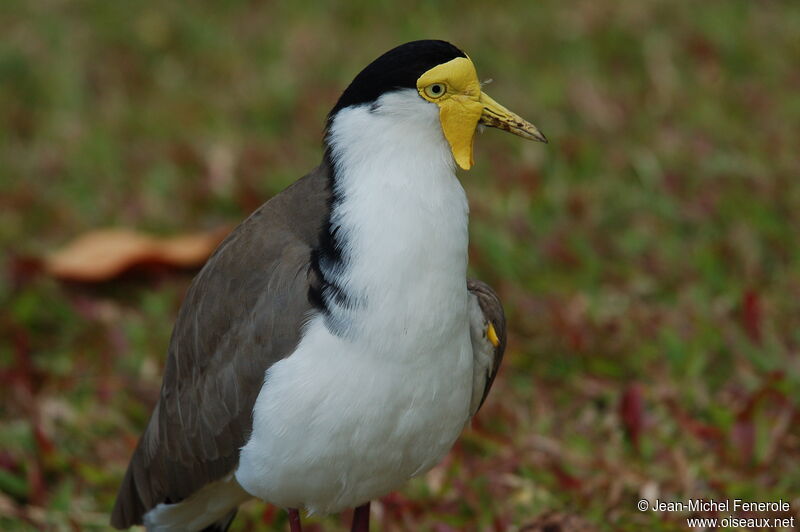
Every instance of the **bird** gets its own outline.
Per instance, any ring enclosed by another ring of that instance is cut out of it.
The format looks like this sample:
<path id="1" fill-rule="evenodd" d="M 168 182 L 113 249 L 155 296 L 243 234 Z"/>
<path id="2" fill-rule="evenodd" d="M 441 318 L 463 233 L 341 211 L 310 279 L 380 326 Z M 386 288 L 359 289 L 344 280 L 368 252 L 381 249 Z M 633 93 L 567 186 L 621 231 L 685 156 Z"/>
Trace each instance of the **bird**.
<path id="1" fill-rule="evenodd" d="M 370 502 L 393 491 L 440 462 L 486 399 L 500 365 L 507 341 L 505 315 L 498 295 L 487 283 L 467 278 L 468 202 L 455 170 L 473 167 L 473 140 L 480 127 L 498 128 L 530 140 L 548 142 L 535 126 L 496 102 L 483 91 L 473 61 L 455 45 L 441 40 L 419 40 L 396 46 L 365 67 L 346 88 L 326 118 L 320 165 L 259 207 L 223 240 L 191 283 L 180 308 L 169 345 L 159 398 L 124 475 L 111 516 L 111 524 L 120 530 L 140 523 L 155 531 L 227 531 L 241 503 L 256 498 L 286 510 L 291 532 L 301 532 L 300 510 L 322 516 L 354 508 L 352 531 L 368 532 Z"/>

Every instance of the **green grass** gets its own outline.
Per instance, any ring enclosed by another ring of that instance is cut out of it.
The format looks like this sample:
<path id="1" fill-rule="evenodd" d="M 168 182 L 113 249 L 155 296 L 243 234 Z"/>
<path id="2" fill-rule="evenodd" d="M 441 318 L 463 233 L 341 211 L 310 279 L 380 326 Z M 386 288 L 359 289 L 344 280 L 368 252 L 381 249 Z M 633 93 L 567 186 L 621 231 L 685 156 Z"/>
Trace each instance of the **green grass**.
<path id="1" fill-rule="evenodd" d="M 118 482 L 156 396 L 170 330 L 190 274 L 142 276 L 97 287 L 63 285 L 37 272 L 26 258 L 41 255 L 92 228 L 121 225 L 163 234 L 190 232 L 235 222 L 319 162 L 323 119 L 348 81 L 375 56 L 404 41 L 431 37 L 452 40 L 470 54 L 493 97 L 538 125 L 552 141 L 547 147 L 489 130 L 477 139 L 475 168 L 462 176 L 471 204 L 471 271 L 500 290 L 510 321 L 510 344 L 504 368 L 474 430 L 467 432 L 444 464 L 383 503 L 378 530 L 514 530 L 548 509 L 575 513 L 606 530 L 681 530 L 682 515 L 639 513 L 634 504 L 647 492 L 666 500 L 699 498 L 791 501 L 793 516 L 800 512 L 800 415 L 798 411 L 800 380 L 800 155 L 800 5 L 795 2 L 544 1 L 408 3 L 353 2 L 323 7 L 317 2 L 184 4 L 5 0 L 0 8 L 0 268 L 0 529 L 104 529 Z M 251 504 L 238 517 L 236 530 L 261 530 L 264 505 Z M 334 517 L 316 522 L 324 530 L 346 529 L 346 522 Z"/>

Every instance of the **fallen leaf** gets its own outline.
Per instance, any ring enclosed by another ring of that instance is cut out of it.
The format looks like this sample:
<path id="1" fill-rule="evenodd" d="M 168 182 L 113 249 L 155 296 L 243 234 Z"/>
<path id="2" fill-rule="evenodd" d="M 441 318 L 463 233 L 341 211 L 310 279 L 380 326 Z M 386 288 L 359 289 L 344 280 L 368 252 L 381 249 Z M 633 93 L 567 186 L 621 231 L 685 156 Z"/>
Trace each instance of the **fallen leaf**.
<path id="1" fill-rule="evenodd" d="M 58 279 L 86 282 L 100 282 L 112 279 L 134 267 L 146 264 L 156 264 L 179 268 L 197 267 L 203 264 L 219 243 L 229 233 L 229 228 L 223 227 L 209 232 L 162 238 L 126 229 L 107 229 L 92 231 L 78 238 L 63 248 L 49 255 L 44 262 L 44 270 Z"/>

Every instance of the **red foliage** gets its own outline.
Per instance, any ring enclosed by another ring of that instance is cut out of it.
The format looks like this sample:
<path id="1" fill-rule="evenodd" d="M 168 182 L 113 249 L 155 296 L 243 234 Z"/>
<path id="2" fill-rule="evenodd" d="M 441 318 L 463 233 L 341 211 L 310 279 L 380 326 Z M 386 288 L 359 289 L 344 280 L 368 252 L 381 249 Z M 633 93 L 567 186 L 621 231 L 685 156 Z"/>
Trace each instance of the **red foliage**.
<path id="1" fill-rule="evenodd" d="M 619 412 L 626 434 L 632 443 L 638 453 L 640 438 L 645 426 L 645 407 L 642 388 L 640 384 L 636 383 L 631 383 L 624 391 L 619 406 Z"/>
<path id="2" fill-rule="evenodd" d="M 550 463 L 550 469 L 556 478 L 561 488 L 571 491 L 577 491 L 581 489 L 582 483 L 580 479 L 569 473 L 558 464 L 554 463 Z"/>
<path id="3" fill-rule="evenodd" d="M 685 433 L 692 435 L 699 439 L 708 443 L 718 443 L 722 441 L 723 437 L 722 431 L 717 427 L 698 420 L 689 415 L 674 399 L 669 399 L 667 403 L 671 416 Z"/>
<path id="4" fill-rule="evenodd" d="M 754 289 L 750 289 L 744 292 L 742 300 L 742 310 L 741 315 L 742 325 L 751 340 L 756 343 L 760 343 L 762 338 L 762 323 L 763 315 L 760 295 Z"/>
<path id="5" fill-rule="evenodd" d="M 273 524 L 278 511 L 277 507 L 271 504 L 266 504 L 262 513 L 261 519 L 263 523 L 268 525 Z"/>

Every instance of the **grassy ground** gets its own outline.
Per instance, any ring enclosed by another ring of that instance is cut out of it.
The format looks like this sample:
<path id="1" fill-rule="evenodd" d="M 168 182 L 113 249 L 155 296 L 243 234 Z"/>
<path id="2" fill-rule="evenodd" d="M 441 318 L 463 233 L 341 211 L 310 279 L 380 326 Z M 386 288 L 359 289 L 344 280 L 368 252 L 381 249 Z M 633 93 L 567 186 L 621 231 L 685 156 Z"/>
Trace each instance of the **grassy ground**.
<path id="1" fill-rule="evenodd" d="M 680 500 L 699 498 L 791 501 L 791 516 L 800 513 L 800 245 L 800 96 L 800 3 L 773 1 L 704 2 L 582 0 L 573 2 L 360 2 L 334 4 L 230 2 L 224 4 L 36 0 L 5 0 L 0 7 L 0 351 L 0 529 L 104 529 L 124 467 L 157 395 L 169 332 L 191 273 L 151 272 L 96 286 L 61 284 L 38 271 L 32 259 L 93 228 L 118 225 L 168 235 L 234 223 L 318 162 L 323 118 L 351 77 L 376 55 L 407 39 L 448 38 L 469 52 L 494 97 L 537 124 L 552 141 L 545 147 L 489 130 L 477 140 L 475 169 L 462 175 L 472 206 L 471 271 L 499 289 L 510 319 L 510 342 L 505 367 L 473 430 L 466 432 L 444 464 L 375 507 L 378 530 L 514 530 L 548 509 L 576 513 L 605 530 L 685 530 L 683 514 L 636 511 L 641 497 Z M 286 527 L 283 514 L 253 503 L 236 522 L 236 531 Z M 344 530 L 345 520 L 316 520 L 319 530 Z"/>

